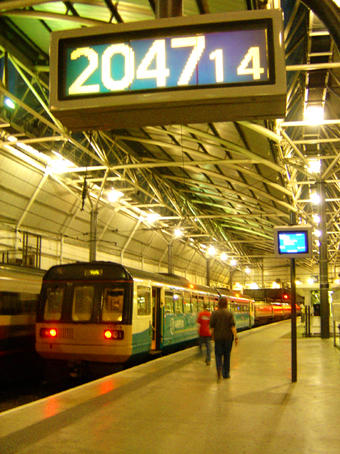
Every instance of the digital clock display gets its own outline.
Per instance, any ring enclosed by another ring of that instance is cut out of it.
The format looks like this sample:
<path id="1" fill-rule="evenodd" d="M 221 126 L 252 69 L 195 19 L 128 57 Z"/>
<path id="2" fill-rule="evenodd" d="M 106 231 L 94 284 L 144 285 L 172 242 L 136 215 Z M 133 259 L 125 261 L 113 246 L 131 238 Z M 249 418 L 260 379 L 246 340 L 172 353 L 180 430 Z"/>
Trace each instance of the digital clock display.
<path id="1" fill-rule="evenodd" d="M 264 27 L 253 30 L 236 30 L 157 38 L 136 39 L 120 42 L 110 35 L 100 39 L 101 43 L 83 46 L 66 45 L 64 49 L 65 61 L 65 69 L 63 73 L 65 78 L 63 98 L 77 96 L 132 92 L 139 90 L 146 90 L 209 86 L 225 84 L 249 84 L 270 81 L 270 70 L 268 62 L 268 30 Z"/>
<path id="2" fill-rule="evenodd" d="M 279 10 L 257 10 L 170 18 L 61 31 L 52 33 L 50 51 L 50 107 L 53 114 L 72 130 L 125 128 L 152 125 L 160 125 L 261 118 L 281 118 L 285 116 L 286 100 L 286 83 L 284 53 L 282 32 L 283 28 L 282 15 Z"/>

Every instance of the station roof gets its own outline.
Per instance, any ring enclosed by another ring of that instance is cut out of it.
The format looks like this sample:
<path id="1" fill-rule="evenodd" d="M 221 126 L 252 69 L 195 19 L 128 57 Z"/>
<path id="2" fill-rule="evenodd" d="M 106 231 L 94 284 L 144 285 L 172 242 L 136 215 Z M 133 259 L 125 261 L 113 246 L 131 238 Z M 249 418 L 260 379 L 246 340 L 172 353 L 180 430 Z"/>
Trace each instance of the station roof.
<path id="1" fill-rule="evenodd" d="M 65 127 L 52 113 L 49 106 L 49 45 L 53 31 L 155 19 L 157 11 L 157 0 L 98 1 L 94 0 L 61 1 L 15 0 L 0 2 L 0 173 L 0 223 L 10 229 L 28 231 L 78 244 L 90 242 L 90 213 L 97 215 L 97 247 L 113 256 L 160 265 L 167 263 L 168 244 L 173 244 L 179 269 L 195 272 L 204 266 L 206 250 L 211 246 L 237 260 L 240 267 L 256 266 L 273 257 L 273 227 L 295 221 L 316 225 L 314 215 L 320 214 L 320 208 L 311 202 L 312 194 L 323 187 L 326 201 L 322 219 L 326 219 L 329 264 L 335 269 L 340 263 L 339 251 L 340 231 L 339 206 L 339 133 L 340 117 L 339 8 L 333 0 L 316 1 L 210 0 L 183 0 L 183 16 L 275 7 L 280 3 L 283 10 L 287 84 L 286 116 L 282 119 L 222 121 L 210 123 L 176 124 L 136 128 L 95 130 L 73 132 Z M 317 126 L 302 121 L 306 105 L 322 105 L 325 119 Z M 222 279 L 230 263 L 216 258 L 216 270 Z M 112 187 L 123 194 L 117 202 L 109 202 L 107 196 Z M 311 173 L 308 169 L 310 160 L 321 161 L 321 173 Z M 313 258 L 304 261 L 307 269 L 318 263 L 318 251 L 316 246 Z M 175 229 L 182 229 L 183 236 L 172 242 Z M 69 166 L 57 171 L 55 162 Z M 152 212 L 157 218 L 152 220 L 148 217 Z"/>

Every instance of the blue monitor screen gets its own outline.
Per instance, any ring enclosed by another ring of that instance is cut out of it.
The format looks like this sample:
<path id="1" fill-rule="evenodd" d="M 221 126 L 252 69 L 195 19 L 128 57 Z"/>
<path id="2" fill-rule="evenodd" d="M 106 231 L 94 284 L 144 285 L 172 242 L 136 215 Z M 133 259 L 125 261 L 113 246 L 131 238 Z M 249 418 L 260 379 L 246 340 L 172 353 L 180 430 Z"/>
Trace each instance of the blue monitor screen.
<path id="1" fill-rule="evenodd" d="M 309 252 L 308 245 L 308 231 L 278 231 L 278 250 L 279 254 L 306 254 Z"/>

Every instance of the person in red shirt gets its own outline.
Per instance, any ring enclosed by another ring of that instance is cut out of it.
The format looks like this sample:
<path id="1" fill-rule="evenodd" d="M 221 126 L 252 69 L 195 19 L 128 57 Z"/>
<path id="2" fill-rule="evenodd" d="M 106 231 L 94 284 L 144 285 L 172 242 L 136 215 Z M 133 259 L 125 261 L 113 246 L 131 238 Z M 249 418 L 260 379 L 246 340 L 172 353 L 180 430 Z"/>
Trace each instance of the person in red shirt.
<path id="1" fill-rule="evenodd" d="M 210 318 L 211 314 L 206 304 L 203 305 L 203 310 L 198 314 L 197 321 L 199 325 L 199 346 L 201 354 L 203 353 L 202 346 L 205 345 L 206 347 L 206 364 L 210 366 L 211 358 L 211 334 L 209 326 L 210 322 Z"/>

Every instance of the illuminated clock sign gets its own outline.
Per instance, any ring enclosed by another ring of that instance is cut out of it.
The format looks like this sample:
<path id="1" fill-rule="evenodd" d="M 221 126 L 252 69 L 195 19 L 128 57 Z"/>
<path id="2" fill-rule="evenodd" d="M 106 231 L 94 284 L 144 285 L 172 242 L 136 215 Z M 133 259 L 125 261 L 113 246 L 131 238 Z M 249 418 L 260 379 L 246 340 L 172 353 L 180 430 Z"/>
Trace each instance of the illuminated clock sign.
<path id="1" fill-rule="evenodd" d="M 280 12 L 274 9 L 248 12 L 171 18 L 152 21 L 113 25 L 97 28 L 66 31 L 53 33 L 51 45 L 51 109 L 64 124 L 72 129 L 109 128 L 120 128 L 160 124 L 204 122 L 252 118 L 284 117 L 286 88 L 283 50 L 280 41 L 282 26 Z"/>
<path id="2" fill-rule="evenodd" d="M 133 92 L 137 90 L 147 90 L 227 84 L 249 84 L 262 81 L 268 82 L 270 78 L 267 56 L 266 28 L 241 31 L 227 31 L 149 39 L 140 39 L 114 44 L 110 36 L 105 36 L 105 43 L 85 47 L 65 46 L 66 55 L 65 80 L 61 96 L 65 98 L 76 96 L 111 93 Z"/>

